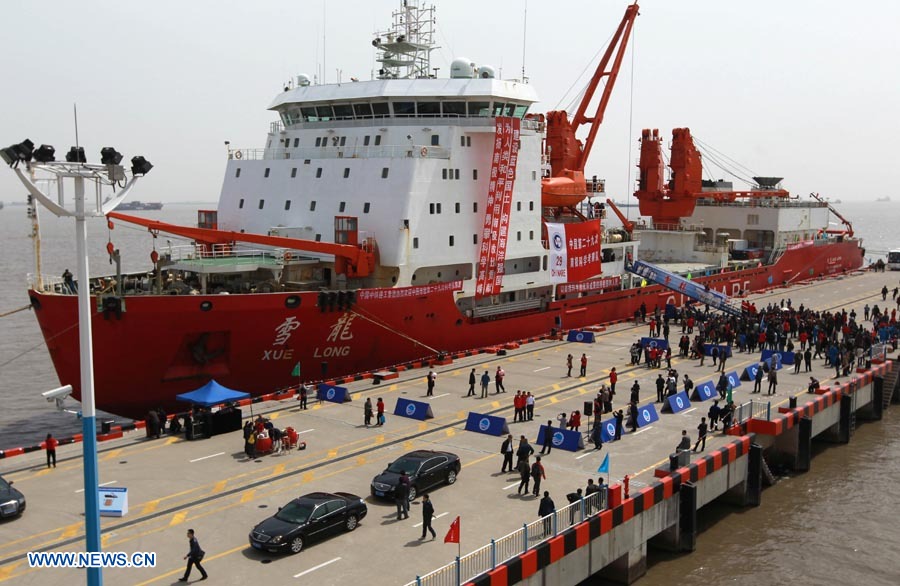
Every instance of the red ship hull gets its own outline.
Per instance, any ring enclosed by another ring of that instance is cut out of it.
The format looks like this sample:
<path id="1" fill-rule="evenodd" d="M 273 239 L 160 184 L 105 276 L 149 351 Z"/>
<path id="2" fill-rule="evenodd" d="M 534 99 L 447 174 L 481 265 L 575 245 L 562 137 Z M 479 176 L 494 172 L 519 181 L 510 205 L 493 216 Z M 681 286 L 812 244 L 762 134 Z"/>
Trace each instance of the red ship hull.
<path id="1" fill-rule="evenodd" d="M 551 302 L 541 310 L 482 320 L 468 318 L 457 309 L 452 291 L 413 296 L 381 298 L 361 294 L 351 311 L 320 309 L 316 292 L 233 295 L 125 297 L 122 313 L 111 311 L 94 313 L 93 324 L 96 405 L 101 410 L 141 419 L 150 408 L 183 409 L 174 399 L 177 394 L 195 389 L 213 378 L 226 386 L 259 395 L 296 385 L 299 379 L 291 373 L 299 362 L 304 381 L 331 379 L 382 368 L 437 354 L 478 348 L 545 334 L 558 325 L 570 329 L 628 318 L 644 302 L 650 310 L 671 300 L 680 306 L 686 299 L 657 285 Z M 772 265 L 702 276 L 694 279 L 731 296 L 741 290 L 755 291 L 788 282 L 793 283 L 862 267 L 862 250 L 854 240 L 788 250 Z M 80 398 L 76 296 L 29 292 L 60 383 L 73 385 L 75 399 Z M 289 308 L 291 295 L 301 300 Z"/>

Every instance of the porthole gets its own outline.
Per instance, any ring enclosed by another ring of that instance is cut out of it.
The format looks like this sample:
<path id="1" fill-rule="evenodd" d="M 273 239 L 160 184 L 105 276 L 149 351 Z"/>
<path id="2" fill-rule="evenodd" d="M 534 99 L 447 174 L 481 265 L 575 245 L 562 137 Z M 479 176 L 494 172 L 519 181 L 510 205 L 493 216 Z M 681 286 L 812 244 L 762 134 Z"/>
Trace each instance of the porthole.
<path id="1" fill-rule="evenodd" d="M 285 300 L 285 306 L 288 308 L 294 308 L 299 306 L 301 301 L 299 296 L 295 295 L 290 295 Z"/>
<path id="2" fill-rule="evenodd" d="M 206 311 L 210 311 L 213 307 L 213 306 L 212 302 L 207 300 L 200 303 L 200 310 L 206 312 Z"/>

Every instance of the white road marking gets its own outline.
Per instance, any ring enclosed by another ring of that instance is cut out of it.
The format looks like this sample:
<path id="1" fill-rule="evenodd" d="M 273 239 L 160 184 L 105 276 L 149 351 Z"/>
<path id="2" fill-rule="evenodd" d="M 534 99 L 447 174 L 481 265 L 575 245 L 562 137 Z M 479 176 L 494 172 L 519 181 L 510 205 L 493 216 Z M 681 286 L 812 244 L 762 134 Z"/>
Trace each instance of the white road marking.
<path id="1" fill-rule="evenodd" d="M 297 432 L 299 436 L 299 434 L 302 434 L 316 430 L 313 428 L 314 429 L 309 429 Z"/>
<path id="2" fill-rule="evenodd" d="M 552 368 L 550 367 L 545 367 L 534 370 L 533 372 L 538 372 L 546 370 Z"/>
<path id="3" fill-rule="evenodd" d="M 114 480 L 108 482 L 99 484 L 98 486 L 101 487 L 109 485 L 114 484 L 118 481 Z M 75 493 L 79 493 L 84 492 L 84 488 L 75 491 Z"/>
<path id="4" fill-rule="evenodd" d="M 303 576 L 314 571 L 322 568 L 333 563 L 342 559 L 341 557 L 338 557 L 318 565 L 314 567 L 304 571 L 298 574 L 294 575 L 294 578 L 298 578 Z"/>
<path id="5" fill-rule="evenodd" d="M 586 453 L 576 457 L 575 459 L 581 459 L 588 456 L 592 455 L 595 452 L 593 451 L 588 451 Z"/>
<path id="6" fill-rule="evenodd" d="M 504 487 L 503 486 L 503 490 L 507 490 L 520 484 L 520 482 L 516 482 Z"/>
<path id="7" fill-rule="evenodd" d="M 214 454 L 194 459 L 188 462 L 192 463 L 210 458 L 225 454 L 223 453 L 225 452 L 221 452 Z"/>
<path id="8" fill-rule="evenodd" d="M 634 432 L 628 435 L 637 435 L 652 428 L 652 426 L 644 428 L 643 428 L 636 432 Z"/>
<path id="9" fill-rule="evenodd" d="M 434 516 L 433 519 L 438 519 L 450 513 L 446 512 L 445 512 Z M 417 528 L 422 526 L 424 524 L 421 522 L 413 526 Z"/>
<path id="10" fill-rule="evenodd" d="M 697 409 L 697 407 L 692 407 L 692 408 L 682 412 L 682 413 L 680 414 L 685 415 Z"/>
<path id="11" fill-rule="evenodd" d="M 444 393 L 439 395 L 433 396 L 431 397 L 435 399 L 438 398 L 445 396 L 447 396 L 451 393 Z"/>

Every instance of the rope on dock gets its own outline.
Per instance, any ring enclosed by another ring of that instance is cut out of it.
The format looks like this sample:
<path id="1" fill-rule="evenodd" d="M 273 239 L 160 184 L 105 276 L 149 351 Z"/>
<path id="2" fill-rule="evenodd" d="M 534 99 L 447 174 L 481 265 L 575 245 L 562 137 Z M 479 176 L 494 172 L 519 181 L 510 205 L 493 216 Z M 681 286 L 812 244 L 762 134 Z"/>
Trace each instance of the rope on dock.
<path id="1" fill-rule="evenodd" d="M 3 318 L 14 314 L 31 308 L 31 307 L 30 303 L 20 308 L 13 310 L 0 314 L 0 318 Z"/>

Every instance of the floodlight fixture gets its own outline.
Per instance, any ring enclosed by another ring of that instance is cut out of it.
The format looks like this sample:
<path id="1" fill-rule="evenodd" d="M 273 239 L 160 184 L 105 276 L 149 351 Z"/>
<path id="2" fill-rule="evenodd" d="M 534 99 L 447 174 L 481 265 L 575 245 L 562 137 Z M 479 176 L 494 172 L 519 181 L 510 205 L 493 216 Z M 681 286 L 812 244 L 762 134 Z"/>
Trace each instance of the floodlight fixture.
<path id="1" fill-rule="evenodd" d="M 131 170 L 133 175 L 146 175 L 154 166 L 142 156 L 136 156 L 131 159 L 132 166 Z"/>
<path id="2" fill-rule="evenodd" d="M 35 150 L 33 154 L 34 160 L 40 163 L 55 162 L 55 150 L 53 146 L 45 144 L 42 144 L 39 148 Z"/>
<path id="3" fill-rule="evenodd" d="M 118 165 L 121 161 L 123 157 L 115 148 L 111 147 L 106 147 L 101 149 L 101 164 L 108 165 Z"/>
<path id="4" fill-rule="evenodd" d="M 83 147 L 78 147 L 72 146 L 66 156 L 66 162 L 73 163 L 87 163 L 86 159 L 85 152 Z"/>

